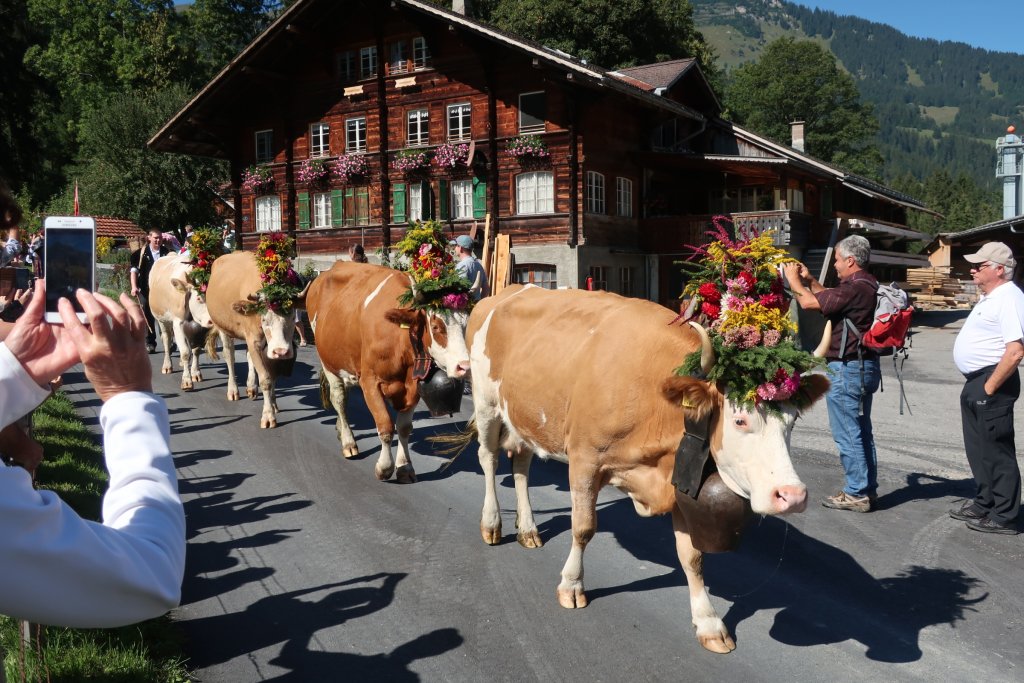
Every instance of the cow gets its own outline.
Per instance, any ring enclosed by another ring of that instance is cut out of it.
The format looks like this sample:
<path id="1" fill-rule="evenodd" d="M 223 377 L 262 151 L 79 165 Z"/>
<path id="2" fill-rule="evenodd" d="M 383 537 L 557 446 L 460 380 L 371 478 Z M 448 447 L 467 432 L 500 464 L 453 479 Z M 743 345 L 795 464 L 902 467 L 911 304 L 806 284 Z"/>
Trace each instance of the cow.
<path id="1" fill-rule="evenodd" d="M 732 403 L 724 397 L 723 388 L 697 377 L 677 376 L 674 371 L 689 353 L 702 348 L 701 364 L 706 373 L 714 364 L 714 351 L 706 332 L 698 326 L 672 325 L 674 313 L 658 304 L 608 293 L 573 290 L 552 291 L 515 285 L 475 306 L 467 327 L 479 459 L 486 479 L 480 527 L 484 542 L 494 545 L 501 540 L 501 522 L 494 488 L 499 449 L 509 450 L 517 499 L 517 539 L 528 549 L 542 545 L 528 497 L 528 468 L 534 454 L 568 463 L 572 508 L 572 546 L 557 588 L 557 600 L 565 608 L 581 608 L 588 605 L 583 583 L 583 551 L 596 530 L 596 505 L 599 489 L 609 484 L 627 493 L 641 517 L 671 513 L 677 552 L 689 586 L 692 619 L 702 647 L 724 654 L 736 648 L 733 639 L 710 602 L 702 577 L 702 554 L 691 541 L 688 512 L 678 501 L 673 476 L 677 450 L 681 450 L 685 420 L 710 417 L 707 428 L 710 455 L 729 496 L 738 497 L 756 513 L 773 515 L 804 510 L 807 490 L 794 470 L 789 454 L 789 437 L 798 410 L 783 404 L 779 414 Z M 808 399 L 812 403 L 827 391 L 828 380 L 819 374 L 803 378 Z"/>
<path id="2" fill-rule="evenodd" d="M 186 254 L 168 254 L 158 259 L 153 265 L 149 274 L 149 306 L 161 335 L 164 351 L 164 358 L 161 370 L 162 374 L 170 374 L 173 370 L 171 358 L 171 339 L 175 342 L 179 351 L 182 369 L 181 390 L 188 391 L 193 390 L 193 383 L 202 380 L 199 364 L 199 353 L 208 339 L 212 324 L 204 297 L 189 283 L 187 277 L 192 267 Z M 211 357 L 217 358 L 211 347 Z"/>
<path id="3" fill-rule="evenodd" d="M 260 424 L 260 428 L 273 428 L 277 426 L 276 414 L 275 383 L 278 376 L 290 374 L 295 358 L 293 343 L 295 317 L 291 309 L 285 314 L 271 310 L 260 311 L 256 309 L 260 302 L 259 291 L 263 285 L 255 258 L 252 252 L 237 251 L 217 258 L 213 264 L 206 294 L 206 300 L 210 317 L 219 333 L 223 348 L 228 371 L 227 397 L 231 402 L 239 399 L 234 363 L 234 339 L 245 340 L 249 367 L 246 385 L 248 398 L 257 398 L 257 376 L 264 401 Z M 291 302 L 294 307 L 303 308 L 308 285 Z"/>
<path id="4" fill-rule="evenodd" d="M 358 384 L 374 420 L 381 443 L 381 452 L 375 467 L 375 476 L 384 482 L 394 474 L 400 483 L 416 482 L 416 475 L 409 457 L 408 440 L 412 430 L 412 414 L 421 396 L 413 368 L 418 355 L 423 363 L 428 357 L 450 377 L 464 379 L 469 369 L 469 354 L 463 337 L 468 314 L 442 309 L 420 310 L 397 307 L 399 297 L 409 289 L 411 281 L 407 274 L 382 266 L 344 261 L 338 261 L 311 284 L 306 303 L 326 384 L 323 391 L 338 415 L 336 426 L 343 457 L 352 458 L 358 456 L 358 448 L 346 415 L 347 390 Z M 392 457 L 391 442 L 396 422 L 399 442 L 397 458 Z M 392 421 L 386 401 L 397 411 L 397 420 Z"/>

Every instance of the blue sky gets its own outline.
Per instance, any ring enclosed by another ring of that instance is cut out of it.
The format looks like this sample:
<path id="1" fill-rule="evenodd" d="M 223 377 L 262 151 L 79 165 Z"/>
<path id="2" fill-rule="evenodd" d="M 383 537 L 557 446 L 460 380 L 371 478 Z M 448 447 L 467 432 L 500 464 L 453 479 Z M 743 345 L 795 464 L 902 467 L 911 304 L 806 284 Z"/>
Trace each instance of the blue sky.
<path id="1" fill-rule="evenodd" d="M 1017 3 L 988 0 L 793 0 L 797 4 L 831 11 L 841 15 L 851 15 L 889 25 L 910 36 L 957 41 L 990 50 L 1024 53 L 1024 33 L 1021 29 L 1024 7 Z"/>

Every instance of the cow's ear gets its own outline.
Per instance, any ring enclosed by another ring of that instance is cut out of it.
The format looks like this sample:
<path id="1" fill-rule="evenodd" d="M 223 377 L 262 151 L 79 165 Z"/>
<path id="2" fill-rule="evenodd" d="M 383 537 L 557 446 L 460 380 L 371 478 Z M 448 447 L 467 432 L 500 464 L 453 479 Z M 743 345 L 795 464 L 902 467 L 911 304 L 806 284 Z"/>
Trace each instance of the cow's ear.
<path id="1" fill-rule="evenodd" d="M 664 381 L 662 387 L 662 394 L 669 402 L 681 406 L 696 419 L 702 419 L 711 412 L 715 404 L 717 391 L 708 382 L 689 376 L 673 376 Z"/>
<path id="2" fill-rule="evenodd" d="M 179 292 L 183 293 L 187 291 L 187 287 L 186 283 L 181 280 L 176 278 L 172 278 L 171 283 L 175 290 Z"/>
<path id="3" fill-rule="evenodd" d="M 385 314 L 385 319 L 397 325 L 407 327 L 412 327 L 418 323 L 422 314 L 418 311 L 410 309 L 398 308 L 389 309 Z"/>
<path id="4" fill-rule="evenodd" d="M 258 304 L 250 300 L 241 300 L 235 302 L 232 306 L 232 310 L 236 313 L 243 315 L 253 315 L 257 313 L 259 309 Z"/>
<path id="5" fill-rule="evenodd" d="M 800 391 L 806 398 L 806 402 L 804 409 L 808 408 L 812 405 L 828 392 L 830 387 L 830 381 L 824 374 L 810 374 L 801 376 L 800 383 Z"/>

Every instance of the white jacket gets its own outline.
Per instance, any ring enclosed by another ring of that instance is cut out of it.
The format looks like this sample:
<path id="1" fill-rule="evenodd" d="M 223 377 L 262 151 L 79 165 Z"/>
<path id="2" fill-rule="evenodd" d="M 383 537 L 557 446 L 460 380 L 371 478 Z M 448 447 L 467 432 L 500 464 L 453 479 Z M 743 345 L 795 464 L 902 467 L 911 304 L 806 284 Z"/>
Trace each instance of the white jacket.
<path id="1" fill-rule="evenodd" d="M 100 417 L 110 483 L 102 505 L 103 524 L 83 520 L 53 492 L 34 490 L 28 473 L 19 467 L 0 467 L 0 613 L 38 623 L 76 627 L 107 627 L 124 625 L 159 616 L 178 605 L 185 563 L 185 522 L 169 442 L 169 420 L 164 400 L 150 393 L 128 392 L 112 397 L 102 407 Z M 0 342 L 0 429 L 30 411 L 48 397 L 48 392 L 35 384 L 6 346 Z"/>

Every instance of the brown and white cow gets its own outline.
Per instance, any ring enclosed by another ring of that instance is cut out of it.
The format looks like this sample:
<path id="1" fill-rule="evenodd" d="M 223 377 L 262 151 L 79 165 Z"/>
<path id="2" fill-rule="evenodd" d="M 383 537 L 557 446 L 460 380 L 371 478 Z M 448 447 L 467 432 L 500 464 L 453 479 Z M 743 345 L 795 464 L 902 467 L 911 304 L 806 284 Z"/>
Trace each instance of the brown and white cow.
<path id="1" fill-rule="evenodd" d="M 470 317 L 466 336 L 470 349 L 475 417 L 486 490 L 480 529 L 487 544 L 499 543 L 501 524 L 495 492 L 495 472 L 500 449 L 510 450 L 517 500 L 518 541 L 527 548 L 541 545 L 528 496 L 527 475 L 533 453 L 568 463 L 572 506 L 572 547 L 556 593 L 562 607 L 579 608 L 588 605 L 583 583 L 583 551 L 596 530 L 596 505 L 599 489 L 611 484 L 628 494 L 640 516 L 672 514 L 677 552 L 689 586 L 692 617 L 700 643 L 709 650 L 725 653 L 735 648 L 734 641 L 710 602 L 702 577 L 702 553 L 694 547 L 683 511 L 677 506 L 676 489 L 671 480 L 687 414 L 708 413 L 711 455 L 724 483 L 761 515 L 803 511 L 806 504 L 806 489 L 794 470 L 789 454 L 789 436 L 798 411 L 786 407 L 779 416 L 726 401 L 719 387 L 697 378 L 676 376 L 673 371 L 689 353 L 700 348 L 707 334 L 689 326 L 669 325 L 675 314 L 656 304 L 606 293 L 513 286 L 477 305 Z M 805 377 L 814 401 L 827 391 L 828 381 L 822 376 Z M 702 361 L 713 364 L 713 352 L 708 341 Z"/>
<path id="2" fill-rule="evenodd" d="M 408 275 L 386 267 L 339 260 L 311 284 L 306 305 L 329 390 L 330 400 L 338 415 L 336 427 L 345 459 L 357 456 L 358 450 L 346 413 L 346 397 L 348 389 L 358 384 L 375 422 L 381 442 L 381 452 L 374 471 L 378 479 L 387 481 L 395 472 L 398 482 L 411 483 L 417 479 L 409 457 L 408 440 L 412 430 L 412 413 L 419 400 L 418 386 L 413 374 L 415 340 L 437 365 L 451 377 L 465 377 L 469 368 L 469 356 L 463 335 L 468 315 L 462 312 L 442 311 L 427 312 L 398 307 L 398 299 L 411 284 Z M 385 402 L 389 402 L 397 412 L 398 458 L 392 457 L 391 440 L 396 428 Z"/>
<path id="3" fill-rule="evenodd" d="M 252 310 L 262 284 L 254 255 L 250 252 L 238 251 L 219 257 L 214 261 L 206 295 L 209 314 L 220 335 L 228 371 L 227 399 L 233 401 L 239 399 L 234 363 L 234 339 L 245 340 L 249 370 L 246 385 L 248 398 L 257 398 L 257 377 L 264 401 L 260 424 L 261 428 L 276 428 L 276 415 L 275 384 L 277 376 L 290 373 L 294 358 L 293 339 L 296 318 L 291 310 L 285 315 L 269 310 L 262 313 Z M 293 305 L 299 308 L 303 307 L 308 286 L 293 299 Z"/>
<path id="4" fill-rule="evenodd" d="M 204 299 L 186 279 L 191 267 L 188 255 L 170 254 L 159 258 L 153 265 L 149 275 L 149 305 L 160 332 L 164 351 L 164 359 L 161 371 L 165 375 L 173 372 L 170 349 L 172 338 L 179 349 L 182 372 L 181 389 L 187 391 L 193 389 L 193 382 L 202 381 L 198 358 L 213 325 Z"/>

